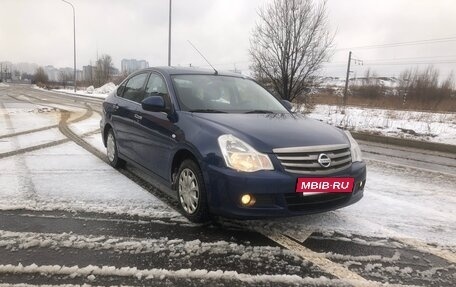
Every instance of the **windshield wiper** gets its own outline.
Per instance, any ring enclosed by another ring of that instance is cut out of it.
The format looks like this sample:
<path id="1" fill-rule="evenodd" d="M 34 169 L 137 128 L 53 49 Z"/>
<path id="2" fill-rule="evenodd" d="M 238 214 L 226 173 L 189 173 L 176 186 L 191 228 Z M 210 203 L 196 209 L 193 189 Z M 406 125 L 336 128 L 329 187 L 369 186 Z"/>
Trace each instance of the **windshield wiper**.
<path id="1" fill-rule="evenodd" d="M 268 110 L 261 110 L 257 109 L 259 110 L 253 110 L 245 112 L 247 114 L 272 114 L 275 112 Z"/>
<path id="2" fill-rule="evenodd" d="M 213 109 L 192 109 L 194 110 L 189 110 L 189 112 L 206 113 L 227 113 L 227 112 L 219 110 Z"/>

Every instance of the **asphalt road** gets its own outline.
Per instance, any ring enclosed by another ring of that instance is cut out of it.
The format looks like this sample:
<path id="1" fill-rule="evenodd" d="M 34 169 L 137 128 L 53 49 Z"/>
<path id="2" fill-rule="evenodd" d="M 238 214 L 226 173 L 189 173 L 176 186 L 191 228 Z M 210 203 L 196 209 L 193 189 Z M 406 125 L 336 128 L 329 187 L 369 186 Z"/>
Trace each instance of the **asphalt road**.
<path id="1" fill-rule="evenodd" d="M 203 286 L 288 286 L 292 285 L 353 286 L 378 286 L 384 284 L 431 286 L 454 286 L 456 282 L 456 261 L 455 246 L 445 244 L 437 246 L 419 238 L 409 239 L 392 236 L 374 237 L 353 233 L 317 231 L 311 228 L 302 232 L 289 228 L 266 228 L 264 223 L 240 222 L 220 218 L 209 224 L 199 225 L 189 223 L 180 215 L 176 203 L 161 193 L 144 173 L 130 166 L 118 172 L 109 170 L 102 149 L 95 143 L 99 132 L 83 124 L 100 114 L 100 100 L 59 94 L 33 89 L 28 86 L 12 85 L 0 88 L 0 122 L 5 128 L 0 134 L 0 161 L 0 186 L 5 196 L 16 191 L 13 186 L 26 186 L 30 202 L 37 200 L 34 192 L 46 184 L 48 190 L 60 182 L 49 179 L 44 183 L 37 179 L 41 171 L 33 165 L 30 155 L 48 151 L 49 155 L 56 155 L 55 149 L 63 146 L 74 147 L 75 153 L 85 159 L 98 162 L 97 169 L 113 174 L 112 181 L 130 181 L 152 198 L 158 198 L 158 211 L 147 214 L 131 212 L 112 212 L 89 207 L 85 201 L 80 209 L 70 210 L 48 201 L 48 205 L 0 204 L 0 286 L 20 284 L 80 285 Z M 400 169 L 404 172 L 423 172 L 456 183 L 456 155 L 360 141 L 364 156 L 369 163 Z M 55 112 L 57 118 L 53 121 L 19 128 L 21 119 L 13 116 L 16 108 L 43 111 L 44 107 Z M 73 164 L 70 171 L 90 177 L 95 175 L 89 169 Z M 10 164 L 28 172 L 8 171 Z M 63 172 L 55 172 L 55 177 L 63 176 Z M 44 169 L 50 163 L 40 162 Z"/>

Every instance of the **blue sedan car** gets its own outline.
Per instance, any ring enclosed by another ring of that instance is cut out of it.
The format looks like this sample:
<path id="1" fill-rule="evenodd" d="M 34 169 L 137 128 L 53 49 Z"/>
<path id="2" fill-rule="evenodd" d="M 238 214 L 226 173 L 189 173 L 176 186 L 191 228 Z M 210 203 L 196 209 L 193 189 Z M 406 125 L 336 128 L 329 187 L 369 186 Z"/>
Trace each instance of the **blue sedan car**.
<path id="1" fill-rule="evenodd" d="M 114 167 L 122 167 L 127 162 L 146 170 L 163 191 L 178 200 L 184 213 L 191 221 L 198 222 L 206 221 L 214 214 L 243 219 L 300 215 L 337 209 L 354 203 L 362 198 L 366 175 L 366 166 L 361 157 L 359 146 L 349 133 L 290 111 L 290 102 L 280 101 L 254 81 L 239 74 L 219 73 L 205 70 L 162 67 L 142 70 L 131 75 L 104 101 L 101 128 L 109 162 Z"/>

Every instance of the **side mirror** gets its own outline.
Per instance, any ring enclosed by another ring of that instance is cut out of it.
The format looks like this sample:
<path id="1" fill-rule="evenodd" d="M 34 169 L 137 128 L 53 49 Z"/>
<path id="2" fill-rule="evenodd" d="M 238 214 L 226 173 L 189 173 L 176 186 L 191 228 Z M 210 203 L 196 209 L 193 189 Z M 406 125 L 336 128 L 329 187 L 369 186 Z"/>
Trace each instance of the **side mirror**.
<path id="1" fill-rule="evenodd" d="M 167 111 L 166 107 L 165 102 L 162 96 L 152 96 L 148 97 L 141 102 L 142 109 L 147 110 L 145 111 L 160 112 L 165 112 Z"/>
<path id="2" fill-rule="evenodd" d="M 291 112 L 292 112 L 293 105 L 292 104 L 292 103 L 286 100 L 281 100 L 281 102 L 286 109 Z"/>

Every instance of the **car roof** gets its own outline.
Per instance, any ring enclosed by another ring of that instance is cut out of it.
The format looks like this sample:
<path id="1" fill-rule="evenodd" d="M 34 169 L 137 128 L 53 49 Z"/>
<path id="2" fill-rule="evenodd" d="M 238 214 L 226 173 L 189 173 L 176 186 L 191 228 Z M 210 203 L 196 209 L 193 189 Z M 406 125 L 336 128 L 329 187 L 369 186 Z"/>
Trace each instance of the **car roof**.
<path id="1" fill-rule="evenodd" d="M 214 75 L 215 73 L 213 69 L 194 68 L 190 67 L 181 67 L 165 66 L 161 66 L 159 67 L 152 67 L 144 69 L 140 71 L 134 72 L 136 73 L 144 71 L 157 71 L 163 74 L 172 75 Z M 222 71 L 218 71 L 218 75 L 225 76 L 229 76 L 243 78 L 249 78 L 244 75 L 237 73 Z"/>

